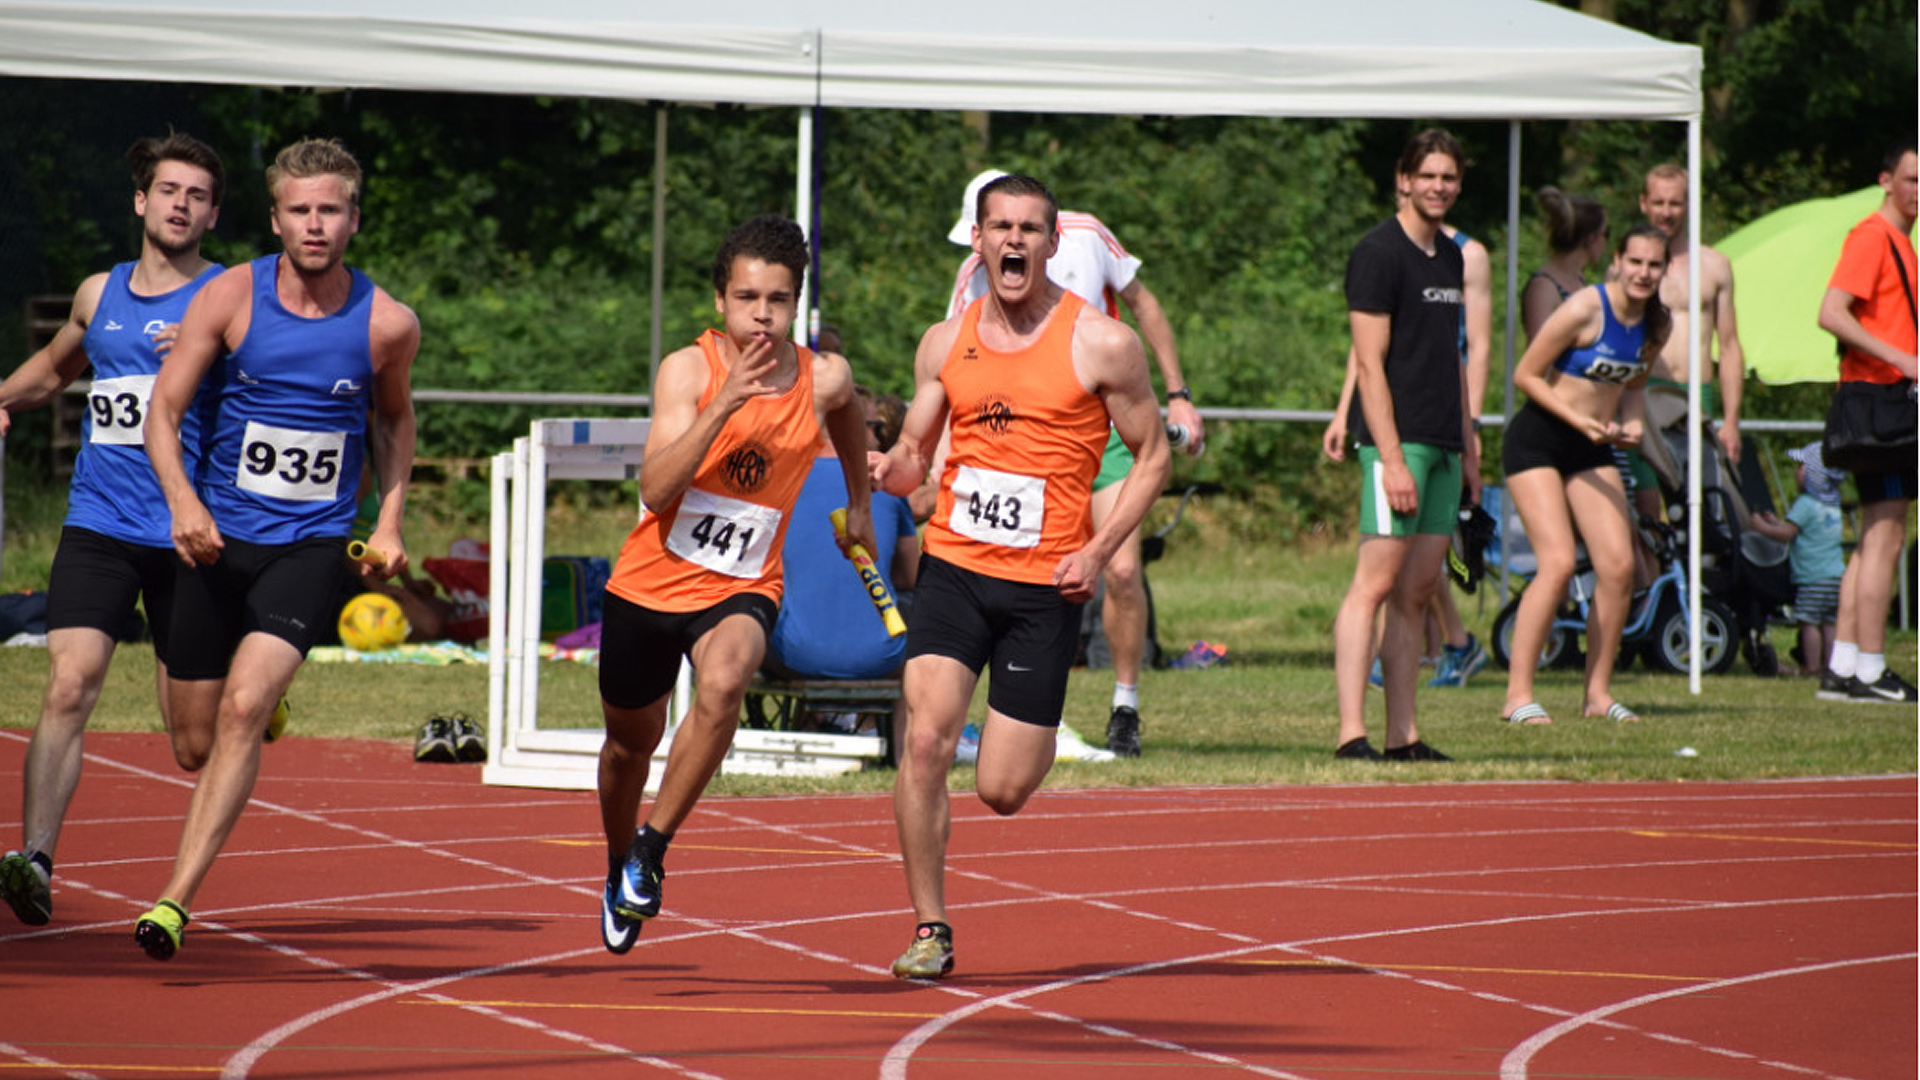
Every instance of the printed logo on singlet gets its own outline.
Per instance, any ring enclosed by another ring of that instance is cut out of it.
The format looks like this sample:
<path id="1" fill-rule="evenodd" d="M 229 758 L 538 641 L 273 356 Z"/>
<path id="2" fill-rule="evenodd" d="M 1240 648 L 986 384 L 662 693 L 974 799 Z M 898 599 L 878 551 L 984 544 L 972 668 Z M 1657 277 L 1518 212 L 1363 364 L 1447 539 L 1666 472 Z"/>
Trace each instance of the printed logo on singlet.
<path id="1" fill-rule="evenodd" d="M 252 385 L 260 385 L 260 380 L 253 376 L 243 369 L 237 370 L 237 379 L 240 383 Z"/>
<path id="2" fill-rule="evenodd" d="M 1010 433 L 1018 416 L 1009 399 L 997 395 L 984 398 L 980 401 L 976 414 L 976 421 L 986 433 L 995 437 L 1004 436 Z"/>
<path id="3" fill-rule="evenodd" d="M 730 489 L 738 493 L 747 494 L 758 491 L 766 485 L 770 478 L 772 456 L 764 446 L 756 442 L 749 442 L 743 444 L 728 454 L 722 465 L 722 474 L 724 481 Z"/>
<path id="4" fill-rule="evenodd" d="M 1462 302 L 1462 290 L 1458 288 L 1442 287 L 1428 287 L 1422 290 L 1422 297 L 1425 302 L 1432 303 L 1458 304 Z"/>
<path id="5" fill-rule="evenodd" d="M 362 389 L 361 384 L 352 379 L 343 378 L 336 381 L 331 390 L 332 396 L 349 397 L 358 395 Z"/>
<path id="6" fill-rule="evenodd" d="M 109 318 L 104 328 L 107 331 L 118 331 L 124 329 L 123 325 L 116 320 Z"/>
<path id="7" fill-rule="evenodd" d="M 156 318 L 148 321 L 143 328 L 142 332 L 147 336 L 151 337 L 159 333 L 164 330 L 167 324 L 163 319 Z"/>
<path id="8" fill-rule="evenodd" d="M 978 359 L 978 353 L 976 347 L 970 345 L 965 348 L 961 360 L 970 361 Z"/>

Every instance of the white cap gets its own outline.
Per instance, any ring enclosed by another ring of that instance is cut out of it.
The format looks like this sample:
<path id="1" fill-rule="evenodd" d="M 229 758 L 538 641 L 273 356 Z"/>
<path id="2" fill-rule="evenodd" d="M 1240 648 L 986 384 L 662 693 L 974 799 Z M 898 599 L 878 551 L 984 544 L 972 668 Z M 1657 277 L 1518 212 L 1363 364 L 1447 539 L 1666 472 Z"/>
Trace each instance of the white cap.
<path id="1" fill-rule="evenodd" d="M 971 246 L 973 228 L 976 223 L 976 210 L 979 193 L 982 188 L 996 179 L 1009 175 L 1005 170 L 988 169 L 975 176 L 967 186 L 959 219 L 948 234 L 949 241 L 957 245 Z"/>

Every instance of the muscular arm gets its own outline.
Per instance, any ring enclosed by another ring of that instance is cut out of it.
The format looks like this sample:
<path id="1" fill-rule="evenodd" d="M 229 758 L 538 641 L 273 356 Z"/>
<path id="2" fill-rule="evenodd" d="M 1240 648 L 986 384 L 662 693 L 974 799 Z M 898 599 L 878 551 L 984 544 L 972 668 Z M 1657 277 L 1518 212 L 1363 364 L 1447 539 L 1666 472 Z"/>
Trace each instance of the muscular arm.
<path id="1" fill-rule="evenodd" d="M 1385 375 L 1384 365 L 1391 334 L 1391 317 L 1381 312 L 1349 311 L 1357 394 L 1366 418 L 1367 429 L 1382 462 L 1382 484 L 1391 510 L 1400 513 L 1412 513 L 1417 507 L 1417 490 L 1406 463 L 1398 435 L 1391 394 Z"/>
<path id="2" fill-rule="evenodd" d="M 379 515 L 367 546 L 383 556 L 379 567 L 362 562 L 359 567 L 363 576 L 389 577 L 406 572 L 409 561 L 403 538 L 405 502 L 416 450 L 417 428 L 409 375 L 420 344 L 420 325 L 413 311 L 380 289 L 375 295 L 371 323 L 373 347 L 373 414 L 367 434 L 380 496 Z"/>
<path id="3" fill-rule="evenodd" d="M 887 453 L 869 452 L 867 457 L 873 488 L 907 498 L 928 479 L 937 444 L 941 443 L 947 426 L 948 404 L 939 376 L 958 331 L 957 320 L 949 320 L 931 327 L 923 336 L 915 356 L 915 391 L 903 421 L 900 437 Z"/>
<path id="4" fill-rule="evenodd" d="M 1162 376 L 1163 383 L 1169 393 L 1189 387 L 1181 368 L 1175 338 L 1169 322 L 1157 298 L 1136 276 L 1119 294 L 1133 316 Z M 1196 407 L 1186 399 L 1168 398 L 1168 418 L 1170 422 L 1185 425 L 1191 434 L 1188 453 L 1198 454 L 1204 443 L 1204 425 Z"/>
<path id="5" fill-rule="evenodd" d="M 1734 297 L 1734 283 L 1730 260 L 1715 251 L 1717 272 L 1721 277 L 1721 287 L 1717 292 L 1712 319 L 1719 350 L 1718 363 L 1718 376 L 1723 406 L 1724 421 L 1717 435 L 1731 462 L 1737 465 L 1740 461 L 1741 449 L 1739 429 L 1742 412 L 1745 373 L 1744 356 L 1738 334 Z"/>
<path id="6" fill-rule="evenodd" d="M 1075 369 L 1103 402 L 1115 430 L 1134 455 L 1135 461 L 1123 479 L 1113 509 L 1085 547 L 1064 557 L 1054 571 L 1054 585 L 1065 599 L 1078 602 L 1090 599 L 1106 564 L 1122 543 L 1132 535 L 1164 488 L 1171 471 L 1171 456 L 1139 342 L 1128 328 L 1093 312 L 1084 312 L 1076 328 Z"/>
<path id="7" fill-rule="evenodd" d="M 96 274 L 87 278 L 76 292 L 69 318 L 46 346 L 37 351 L 0 385 L 0 437 L 8 433 L 11 423 L 10 413 L 44 406 L 69 385 L 85 370 L 89 362 L 83 348 L 84 336 L 96 310 L 108 275 Z"/>
<path id="8" fill-rule="evenodd" d="M 817 412 L 823 414 L 822 425 L 834 447 L 844 474 L 847 492 L 846 536 L 841 542 L 843 552 L 852 544 L 857 543 L 870 552 L 875 551 L 876 543 L 871 514 L 869 479 L 866 460 L 867 444 L 864 412 L 853 391 L 854 382 L 850 366 L 842 355 L 827 353 L 816 354 L 814 362 L 814 389 Z"/>
<path id="9" fill-rule="evenodd" d="M 1465 310 L 1467 351 L 1466 360 L 1466 401 L 1470 418 L 1476 419 L 1482 415 L 1490 364 L 1492 320 L 1492 281 L 1490 257 L 1484 245 L 1477 241 L 1470 241 L 1463 250 L 1464 266 L 1463 302 Z"/>
<path id="10" fill-rule="evenodd" d="M 1859 299 L 1844 290 L 1830 287 L 1824 295 L 1819 312 L 1819 326 L 1846 345 L 1895 366 L 1906 379 L 1916 379 L 1916 358 L 1913 354 L 1904 352 L 1869 333 L 1853 313 L 1853 306 Z"/>
<path id="11" fill-rule="evenodd" d="M 1322 446 L 1324 455 L 1334 461 L 1345 461 L 1345 445 L 1350 431 L 1348 420 L 1357 384 L 1357 365 L 1355 352 L 1351 347 L 1347 356 L 1345 372 L 1333 417 L 1323 433 Z"/>
<path id="12" fill-rule="evenodd" d="M 252 271 L 244 263 L 219 275 L 193 298 L 180 324 L 173 344 L 162 363 L 150 399 L 144 439 L 150 463 L 167 502 L 172 521 L 171 531 L 175 549 L 189 566 L 215 563 L 224 541 L 187 475 L 179 435 L 180 419 L 191 405 L 196 389 L 216 359 L 244 338 L 251 311 Z"/>

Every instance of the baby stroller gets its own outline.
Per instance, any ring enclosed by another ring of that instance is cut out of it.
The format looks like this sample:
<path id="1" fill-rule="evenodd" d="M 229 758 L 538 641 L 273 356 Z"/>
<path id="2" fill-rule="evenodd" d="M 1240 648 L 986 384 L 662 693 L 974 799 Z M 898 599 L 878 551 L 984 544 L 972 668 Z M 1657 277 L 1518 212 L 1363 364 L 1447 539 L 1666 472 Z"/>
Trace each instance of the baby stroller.
<path id="1" fill-rule="evenodd" d="M 1782 614 L 1793 596 L 1788 545 L 1750 529 L 1750 495 L 1711 429 L 1703 423 L 1701 434 L 1702 451 L 1702 590 L 1729 607 L 1738 621 L 1741 649 L 1754 673 L 1769 677 L 1779 673 L 1779 659 L 1767 635 L 1768 620 Z M 1662 498 L 1674 527 L 1685 529 L 1687 434 L 1682 400 L 1669 389 L 1649 393 L 1648 418 L 1675 418 L 1672 424 L 1649 432 L 1642 442 L 1641 454 L 1659 479 Z M 1682 411 L 1675 416 L 1673 401 L 1681 400 Z M 1765 498 L 1763 483 L 1753 497 Z"/>
<path id="2" fill-rule="evenodd" d="M 1639 528 L 1660 562 L 1660 573 L 1647 588 L 1633 593 L 1615 662 L 1615 670 L 1626 670 L 1638 656 L 1650 667 L 1681 674 L 1689 670 L 1692 646 L 1690 612 L 1683 539 L 1673 527 L 1642 518 Z M 1555 614 L 1538 665 L 1580 668 L 1586 662 L 1580 639 L 1586 628 L 1595 577 L 1582 551 L 1564 597 Z M 1739 621 L 1731 609 L 1712 596 L 1702 596 L 1701 667 L 1709 675 L 1731 668 L 1740 650 Z M 1515 594 L 1496 616 L 1489 642 L 1494 660 L 1503 668 L 1510 666 L 1512 633 L 1521 597 Z M 1508 519 L 1516 534 L 1509 541 L 1510 573 L 1529 577 L 1535 562 L 1517 514 Z M 1490 487 L 1485 495 L 1497 507 L 1504 490 Z M 1492 548 L 1492 560 L 1498 559 L 1497 542 Z"/>

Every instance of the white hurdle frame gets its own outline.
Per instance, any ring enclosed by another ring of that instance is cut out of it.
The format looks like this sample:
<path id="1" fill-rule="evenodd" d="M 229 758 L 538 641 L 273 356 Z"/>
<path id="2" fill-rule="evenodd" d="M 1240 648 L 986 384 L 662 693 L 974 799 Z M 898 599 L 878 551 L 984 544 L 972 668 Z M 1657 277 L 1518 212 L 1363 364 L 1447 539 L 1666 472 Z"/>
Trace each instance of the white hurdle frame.
<path id="1" fill-rule="evenodd" d="M 603 728 L 543 729 L 538 724 L 541 604 L 538 592 L 545 555 L 545 512 L 548 479 L 637 480 L 650 423 L 649 419 L 536 419 L 511 450 L 492 457 L 490 503 L 488 758 L 481 775 L 485 784 L 563 790 L 595 790 Z M 860 736 L 741 729 L 722 768 L 724 772 L 821 776 L 856 770 L 882 754 L 881 740 Z M 648 790 L 657 790 L 674 732 L 691 703 L 691 669 L 683 660 L 670 707 L 672 723 L 655 754 Z"/>

